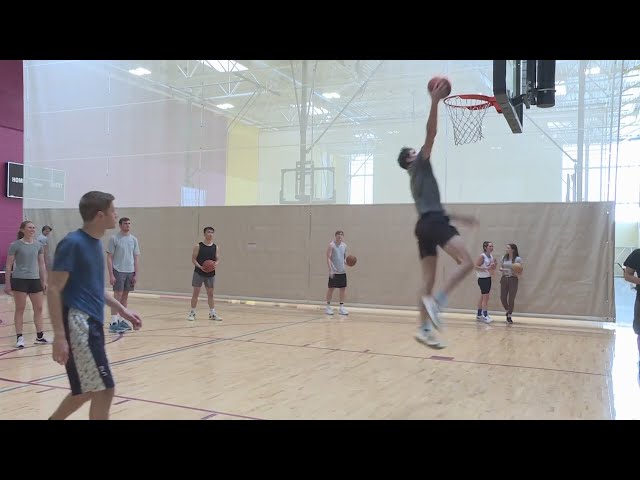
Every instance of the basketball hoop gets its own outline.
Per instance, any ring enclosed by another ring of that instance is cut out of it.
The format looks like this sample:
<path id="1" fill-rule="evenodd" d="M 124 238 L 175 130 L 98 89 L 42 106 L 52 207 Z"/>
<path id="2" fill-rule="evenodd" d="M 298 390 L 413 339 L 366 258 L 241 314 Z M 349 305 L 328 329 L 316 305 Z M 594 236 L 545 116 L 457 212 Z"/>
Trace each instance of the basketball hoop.
<path id="1" fill-rule="evenodd" d="M 501 109 L 494 97 L 477 94 L 463 94 L 449 96 L 443 100 L 453 124 L 454 132 L 454 141 L 456 145 L 468 144 L 477 142 L 483 138 L 482 129 L 482 123 L 489 107 L 495 107 L 498 113 L 502 113 Z"/>

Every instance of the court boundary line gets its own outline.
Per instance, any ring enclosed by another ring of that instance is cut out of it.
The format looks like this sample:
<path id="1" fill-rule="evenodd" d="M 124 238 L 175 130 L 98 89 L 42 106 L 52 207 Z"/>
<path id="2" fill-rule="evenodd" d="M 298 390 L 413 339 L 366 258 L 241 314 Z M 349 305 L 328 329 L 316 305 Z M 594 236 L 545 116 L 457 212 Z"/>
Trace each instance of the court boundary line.
<path id="1" fill-rule="evenodd" d="M 239 414 L 235 414 L 216 410 L 177 404 L 153 400 L 144 399 L 125 395 L 119 395 L 117 394 L 113 397 L 124 400 L 113 404 L 116 405 L 130 401 L 134 401 L 184 409 L 192 411 L 198 411 L 203 413 L 212 414 L 209 416 L 223 415 L 254 420 L 264 420 L 261 418 Z M 48 389 L 34 393 L 42 393 L 53 390 L 70 390 L 70 387 L 40 383 L 34 383 L 32 380 L 27 382 L 0 377 L 0 381 L 19 384 L 20 386 L 8 390 L 4 390 L 0 393 L 4 393 L 29 386 L 46 387 Z"/>

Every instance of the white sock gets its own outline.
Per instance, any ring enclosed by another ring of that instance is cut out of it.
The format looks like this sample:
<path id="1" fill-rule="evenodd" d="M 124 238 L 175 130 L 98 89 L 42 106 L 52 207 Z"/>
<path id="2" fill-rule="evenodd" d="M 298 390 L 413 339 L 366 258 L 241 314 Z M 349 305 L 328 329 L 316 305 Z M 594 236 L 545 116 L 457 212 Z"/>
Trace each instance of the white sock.
<path id="1" fill-rule="evenodd" d="M 196 309 L 195 308 L 191 308 L 191 313 L 195 314 L 196 313 Z"/>
<path id="2" fill-rule="evenodd" d="M 117 313 L 116 315 L 112 315 L 111 318 L 111 322 L 112 324 L 117 323 L 118 323 L 119 319 L 119 317 Z"/>
<path id="3" fill-rule="evenodd" d="M 216 311 L 215 313 L 215 308 L 212 308 L 210 312 L 212 315 L 215 315 Z"/>

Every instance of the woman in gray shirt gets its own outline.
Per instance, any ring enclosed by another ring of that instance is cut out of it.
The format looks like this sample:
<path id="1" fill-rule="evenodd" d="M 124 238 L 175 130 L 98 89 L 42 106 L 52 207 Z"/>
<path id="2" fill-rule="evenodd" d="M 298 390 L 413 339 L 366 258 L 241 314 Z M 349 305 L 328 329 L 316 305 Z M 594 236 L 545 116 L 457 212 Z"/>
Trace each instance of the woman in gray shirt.
<path id="1" fill-rule="evenodd" d="M 520 272 L 514 272 L 513 268 L 513 264 L 518 263 L 521 267 L 522 261 L 519 255 L 517 244 L 507 244 L 505 255 L 502 258 L 500 271 L 502 272 L 502 277 L 500 282 L 501 286 L 501 302 L 506 311 L 506 320 L 509 324 L 513 323 L 512 316 L 515 304 L 515 299 L 518 289 L 519 278 L 518 276 Z"/>
<path id="2" fill-rule="evenodd" d="M 6 268 L 5 292 L 9 295 L 13 294 L 15 304 L 14 321 L 17 337 L 16 348 L 24 348 L 23 327 L 23 319 L 27 296 L 31 299 L 37 336 L 34 344 L 48 344 L 43 334 L 43 293 L 47 287 L 47 275 L 44 257 L 44 246 L 36 240 L 36 227 L 31 221 L 23 221 L 20 226 L 17 240 L 11 243 L 8 252 Z"/>

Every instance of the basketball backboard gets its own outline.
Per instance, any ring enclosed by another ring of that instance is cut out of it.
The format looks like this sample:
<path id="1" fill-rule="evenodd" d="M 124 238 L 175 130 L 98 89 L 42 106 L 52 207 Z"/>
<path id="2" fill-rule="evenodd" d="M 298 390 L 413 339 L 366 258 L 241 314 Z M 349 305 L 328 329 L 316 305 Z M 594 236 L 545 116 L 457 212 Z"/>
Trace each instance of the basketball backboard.
<path id="1" fill-rule="evenodd" d="M 281 170 L 280 204 L 325 204 L 336 203 L 335 176 L 335 167 L 315 167 L 308 165 L 302 166 L 299 161 L 296 168 Z"/>
<path id="2" fill-rule="evenodd" d="M 533 105 L 539 108 L 549 108 L 555 106 L 555 78 L 556 60 L 493 60 L 493 88 L 496 101 L 500 106 L 507 122 L 513 133 L 522 133 L 523 127 L 523 108 L 529 109 Z"/>
<path id="3" fill-rule="evenodd" d="M 513 133 L 522 133 L 523 127 L 523 110 L 525 103 L 529 106 L 528 102 L 527 87 L 527 60 L 493 60 L 493 92 L 496 100 L 502 110 L 503 115 Z"/>

